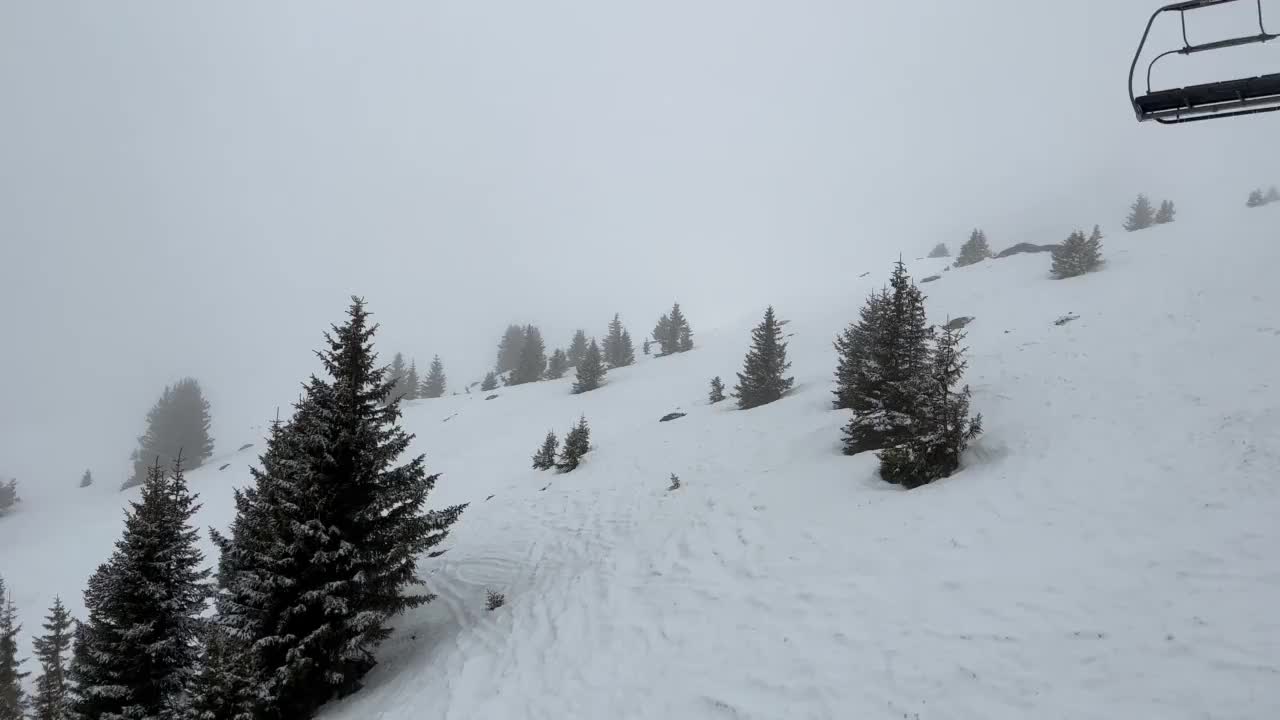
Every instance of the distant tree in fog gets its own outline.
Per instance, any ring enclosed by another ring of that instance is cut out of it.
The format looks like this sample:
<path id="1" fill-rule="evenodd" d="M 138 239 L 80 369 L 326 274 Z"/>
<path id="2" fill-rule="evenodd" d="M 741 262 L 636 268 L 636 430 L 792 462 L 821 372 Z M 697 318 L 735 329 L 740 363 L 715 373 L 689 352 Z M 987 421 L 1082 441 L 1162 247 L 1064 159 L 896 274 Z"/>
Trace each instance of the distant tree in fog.
<path id="1" fill-rule="evenodd" d="M 139 439 L 139 446 L 133 454 L 133 475 L 122 485 L 122 489 L 140 485 L 147 477 L 148 468 L 158 463 L 161 467 L 170 466 L 181 452 L 184 466 L 189 469 L 198 468 L 212 456 L 214 444 L 209 432 L 211 421 L 208 402 L 204 398 L 199 384 L 194 378 L 185 378 L 165 388 L 161 397 L 147 415 L 147 429 Z"/>

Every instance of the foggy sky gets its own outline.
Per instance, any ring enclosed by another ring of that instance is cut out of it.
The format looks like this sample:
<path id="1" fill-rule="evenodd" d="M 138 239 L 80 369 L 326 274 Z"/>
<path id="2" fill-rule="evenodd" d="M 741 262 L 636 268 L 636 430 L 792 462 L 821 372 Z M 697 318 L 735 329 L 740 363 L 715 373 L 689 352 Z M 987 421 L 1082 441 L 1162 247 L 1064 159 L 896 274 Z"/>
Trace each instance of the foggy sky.
<path id="1" fill-rule="evenodd" d="M 1279 182 L 1276 115 L 1166 128 L 1135 123 L 1124 90 L 1129 60 L 1153 3 L 1119 0 L 1055 3 L 1021 0 L 963 3 L 722 0 L 442 0 L 362 2 L 0 2 L 0 429 L 0 473 L 65 492 L 89 466 L 104 484 L 118 485 L 146 412 L 165 384 L 187 374 L 199 377 L 213 406 L 217 453 L 232 450 L 297 394 L 327 323 L 338 321 L 351 293 L 365 295 L 382 327 L 383 358 L 400 349 L 423 365 L 442 354 L 453 388 L 482 375 L 507 322 L 538 322 L 552 348 L 580 326 L 597 335 L 617 311 L 639 339 L 672 300 L 680 299 L 697 330 L 871 268 L 900 252 L 915 258 L 941 240 L 955 247 L 982 225 L 996 250 L 1019 241 L 1051 242 L 1093 222 L 1115 230 L 1137 191 L 1174 199 L 1184 217 L 1200 204 L 1241 202 L 1251 187 Z M 1171 85 L 1280 71 L 1275 44 L 1202 58 L 1171 58 L 1156 82 Z M 1204 14 L 1202 41 L 1252 29 L 1249 5 Z M 1177 30 L 1172 20 L 1152 40 L 1171 48 Z"/>

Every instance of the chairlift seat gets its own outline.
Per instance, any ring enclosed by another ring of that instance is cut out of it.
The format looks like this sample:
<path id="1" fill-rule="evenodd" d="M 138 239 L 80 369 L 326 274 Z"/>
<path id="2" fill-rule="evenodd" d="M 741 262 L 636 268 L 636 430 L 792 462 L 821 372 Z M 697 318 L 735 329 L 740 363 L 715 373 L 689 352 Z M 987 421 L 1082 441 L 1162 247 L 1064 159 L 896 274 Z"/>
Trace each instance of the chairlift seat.
<path id="1" fill-rule="evenodd" d="M 1133 103 L 1145 118 L 1172 116 L 1187 112 L 1203 113 L 1249 105 L 1257 105 L 1264 102 L 1280 104 L 1280 72 L 1256 77 L 1194 85 L 1181 88 L 1156 91 L 1136 98 Z"/>

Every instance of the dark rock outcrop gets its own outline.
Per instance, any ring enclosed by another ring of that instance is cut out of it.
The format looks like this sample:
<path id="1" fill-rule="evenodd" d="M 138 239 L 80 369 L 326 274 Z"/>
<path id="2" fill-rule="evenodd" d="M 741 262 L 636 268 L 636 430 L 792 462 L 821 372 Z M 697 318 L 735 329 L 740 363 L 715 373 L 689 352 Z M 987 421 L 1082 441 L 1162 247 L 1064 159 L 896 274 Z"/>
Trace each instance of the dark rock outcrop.
<path id="1" fill-rule="evenodd" d="M 663 416 L 660 420 L 660 422 L 665 422 L 677 419 L 684 417 L 687 413 L 674 412 Z"/>

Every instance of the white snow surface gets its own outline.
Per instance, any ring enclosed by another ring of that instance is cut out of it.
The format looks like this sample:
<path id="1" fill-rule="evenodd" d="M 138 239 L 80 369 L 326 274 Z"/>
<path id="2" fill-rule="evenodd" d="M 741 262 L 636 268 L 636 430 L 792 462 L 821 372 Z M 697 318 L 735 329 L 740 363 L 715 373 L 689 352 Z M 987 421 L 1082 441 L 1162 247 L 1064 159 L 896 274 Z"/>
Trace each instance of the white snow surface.
<path id="1" fill-rule="evenodd" d="M 696 350 L 610 372 L 605 388 L 571 396 L 571 378 L 485 393 L 408 403 L 403 419 L 440 481 L 430 504 L 471 502 L 437 558 L 422 558 L 421 571 L 437 601 L 400 618 L 362 692 L 324 709 L 325 720 L 401 720 L 485 718 L 909 718 L 913 719 L 1280 718 L 1280 222 L 1280 209 L 1240 207 L 1130 234 L 1113 227 L 1104 240 L 1105 270 L 1081 278 L 1051 281 L 1048 254 L 1023 255 L 941 273 L 947 260 L 909 261 L 914 277 L 942 274 L 923 287 L 932 321 L 968 314 L 969 380 L 986 429 L 953 477 L 910 492 L 879 481 L 874 454 L 844 457 L 838 443 L 847 412 L 832 410 L 833 338 L 892 269 L 886 261 L 852 269 L 844 287 L 806 288 L 776 310 L 787 320 L 796 389 L 780 402 L 749 411 L 706 403 L 708 380 L 717 373 L 731 387 L 762 307 L 748 307 L 735 327 L 695 327 Z M 105 482 L 58 502 L 28 503 L 0 522 L 0 566 L 30 635 L 56 593 L 82 618 L 81 589 L 120 531 L 124 495 Z M 221 454 L 189 477 L 204 503 L 200 524 L 223 528 L 231 518 L 231 486 L 246 483 L 263 441 L 253 449 Z M 583 414 L 591 422 L 593 449 L 580 469 L 564 475 L 529 469 L 529 458 L 549 428 L 562 435 Z M 506 606 L 485 611 L 487 589 L 505 593 Z M 625 318 L 634 336 L 643 335 L 653 318 Z M 688 416 L 658 423 L 671 410 Z M 671 472 L 683 486 L 668 492 Z"/>

